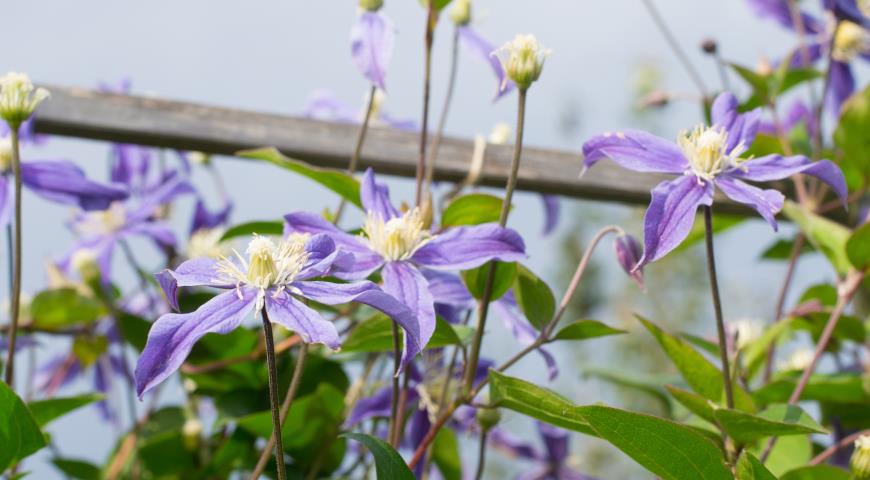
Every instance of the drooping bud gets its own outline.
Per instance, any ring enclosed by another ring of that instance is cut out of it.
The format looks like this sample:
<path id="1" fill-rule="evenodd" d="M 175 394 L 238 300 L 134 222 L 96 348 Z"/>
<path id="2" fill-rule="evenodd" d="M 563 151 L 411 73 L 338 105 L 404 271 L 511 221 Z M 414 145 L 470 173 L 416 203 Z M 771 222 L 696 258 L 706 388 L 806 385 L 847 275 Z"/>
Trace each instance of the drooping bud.
<path id="1" fill-rule="evenodd" d="M 702 51 L 708 54 L 713 54 L 717 53 L 718 47 L 717 43 L 715 40 L 708 38 L 703 41 L 701 45 Z"/>
<path id="2" fill-rule="evenodd" d="M 481 428 L 482 431 L 487 432 L 496 426 L 500 422 L 501 418 L 500 411 L 496 408 L 489 408 L 483 407 L 477 409 L 476 415 L 476 419 Z"/>
<path id="3" fill-rule="evenodd" d="M 471 21 L 471 0 L 454 0 L 450 13 L 450 18 L 456 25 L 461 26 L 468 25 Z"/>
<path id="4" fill-rule="evenodd" d="M 519 89 L 524 90 L 539 78 L 543 68 L 545 59 L 552 51 L 541 46 L 533 35 L 518 35 L 512 40 L 494 52 L 501 63 L 507 77 L 515 83 Z"/>
<path id="5" fill-rule="evenodd" d="M 850 466 L 853 480 L 870 480 L 870 435 L 863 435 L 855 441 L 854 450 L 850 462 Z"/>
<path id="6" fill-rule="evenodd" d="M 49 96 L 49 92 L 43 88 L 35 88 L 28 76 L 22 73 L 10 72 L 0 78 L 0 116 L 8 123 L 11 128 L 16 129 L 25 121 L 29 119 L 39 104 Z"/>
<path id="7" fill-rule="evenodd" d="M 199 448 L 203 426 L 200 420 L 196 418 L 188 418 L 184 423 L 182 428 L 183 442 L 184 447 L 189 451 L 195 451 Z"/>
<path id="8" fill-rule="evenodd" d="M 644 289 L 644 282 L 642 268 L 636 268 L 642 256 L 642 248 L 638 240 L 629 234 L 618 235 L 615 241 L 615 249 L 617 260 L 620 265 L 623 269 L 638 285 L 642 289 Z"/>
<path id="9" fill-rule="evenodd" d="M 383 5 L 383 0 L 359 0 L 359 7 L 366 11 L 373 12 L 379 10 Z"/>

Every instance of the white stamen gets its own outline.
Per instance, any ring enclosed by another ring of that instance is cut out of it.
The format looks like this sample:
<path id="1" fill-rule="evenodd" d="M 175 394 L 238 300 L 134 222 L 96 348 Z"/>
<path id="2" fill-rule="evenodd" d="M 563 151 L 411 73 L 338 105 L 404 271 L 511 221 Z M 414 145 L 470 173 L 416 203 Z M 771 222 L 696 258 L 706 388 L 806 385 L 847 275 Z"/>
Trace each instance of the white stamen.
<path id="1" fill-rule="evenodd" d="M 409 258 L 430 239 L 430 235 L 425 226 L 421 213 L 418 208 L 414 208 L 400 217 L 393 218 L 385 222 L 379 214 L 373 212 L 369 213 L 363 226 L 363 231 L 373 249 L 385 258 L 392 261 L 405 260 Z"/>
<path id="2" fill-rule="evenodd" d="M 700 180 L 711 180 L 728 168 L 737 167 L 742 160 L 738 157 L 747 149 L 742 142 L 734 147 L 730 152 L 726 152 L 728 141 L 728 135 L 724 129 L 700 125 L 690 132 L 683 131 L 676 141 L 689 162 L 691 173 L 697 176 Z"/>
<path id="3" fill-rule="evenodd" d="M 114 202 L 105 210 L 88 212 L 84 213 L 79 221 L 74 226 L 75 231 L 81 235 L 107 235 L 115 232 L 121 229 L 126 223 L 126 211 L 122 202 Z"/>

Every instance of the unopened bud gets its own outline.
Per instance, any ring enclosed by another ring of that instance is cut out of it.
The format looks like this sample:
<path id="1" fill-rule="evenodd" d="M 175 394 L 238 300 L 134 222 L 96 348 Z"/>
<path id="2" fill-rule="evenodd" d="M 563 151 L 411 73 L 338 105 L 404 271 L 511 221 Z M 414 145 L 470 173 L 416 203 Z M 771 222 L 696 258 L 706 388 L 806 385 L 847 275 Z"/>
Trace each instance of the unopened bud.
<path id="1" fill-rule="evenodd" d="M 517 35 L 512 41 L 508 42 L 494 53 L 501 63 L 507 77 L 515 83 L 519 89 L 525 90 L 540 77 L 546 59 L 552 51 L 541 46 L 533 35 Z"/>
<path id="2" fill-rule="evenodd" d="M 854 450 L 850 462 L 850 466 L 853 480 L 870 480 L 870 435 L 863 435 L 855 441 Z"/>
<path id="3" fill-rule="evenodd" d="M 455 24 L 461 26 L 468 25 L 471 21 L 471 0 L 455 0 L 450 12 L 450 18 Z"/>
<path id="4" fill-rule="evenodd" d="M 200 420 L 196 418 L 190 418 L 185 421 L 182 429 L 183 443 L 185 448 L 189 451 L 193 451 L 197 450 L 200 444 L 202 431 L 203 431 L 203 426 Z"/>
<path id="5" fill-rule="evenodd" d="M 379 10 L 383 5 L 383 0 L 359 0 L 359 7 L 366 11 L 373 12 Z"/>
<path id="6" fill-rule="evenodd" d="M 10 72 L 0 78 L 0 115 L 13 129 L 17 129 L 23 122 L 29 119 L 39 104 L 49 96 L 49 92 L 43 88 L 35 88 L 28 76 L 22 73 Z"/>
<path id="7" fill-rule="evenodd" d="M 615 251 L 618 262 L 623 269 L 638 285 L 642 290 L 644 287 L 644 282 L 642 268 L 637 267 L 642 255 L 642 248 L 638 240 L 629 234 L 618 235 L 615 241 Z"/>
<path id="8" fill-rule="evenodd" d="M 703 41 L 701 45 L 702 51 L 708 54 L 714 54 L 718 51 L 718 46 L 716 41 L 708 38 Z"/>
<path id="9" fill-rule="evenodd" d="M 477 408 L 476 419 L 481 428 L 485 432 L 487 432 L 496 426 L 500 422 L 501 418 L 500 411 L 496 408 L 490 408 L 482 407 L 484 408 Z"/>

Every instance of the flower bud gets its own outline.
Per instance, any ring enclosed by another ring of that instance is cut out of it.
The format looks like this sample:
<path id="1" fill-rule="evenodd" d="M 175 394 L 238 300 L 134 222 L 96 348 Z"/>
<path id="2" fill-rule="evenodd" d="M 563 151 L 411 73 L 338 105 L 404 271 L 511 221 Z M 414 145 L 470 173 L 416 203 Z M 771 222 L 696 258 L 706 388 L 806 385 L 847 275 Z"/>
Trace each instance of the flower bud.
<path id="1" fill-rule="evenodd" d="M 380 9 L 383 5 L 383 0 L 359 0 L 359 7 L 365 11 L 374 12 Z"/>
<path id="2" fill-rule="evenodd" d="M 8 123 L 11 128 L 16 129 L 25 121 L 30 118 L 37 106 L 44 100 L 49 97 L 49 92 L 42 88 L 35 88 L 27 75 L 20 73 L 10 72 L 0 78 L 0 116 Z"/>
<path id="3" fill-rule="evenodd" d="M 450 12 L 450 18 L 456 25 L 461 26 L 468 25 L 471 21 L 471 0 L 455 0 Z"/>
<path id="4" fill-rule="evenodd" d="M 617 237 L 615 241 L 615 249 L 617 260 L 620 265 L 623 269 L 638 285 L 642 289 L 644 289 L 644 282 L 642 268 L 636 268 L 642 256 L 642 248 L 639 242 L 633 236 L 624 234 Z"/>
<path id="5" fill-rule="evenodd" d="M 501 419 L 500 411 L 496 408 L 487 408 L 483 407 L 477 409 L 476 415 L 476 419 L 482 430 L 482 431 L 487 432 L 497 425 Z"/>
<path id="6" fill-rule="evenodd" d="M 863 435 L 855 441 L 854 450 L 850 462 L 850 466 L 853 480 L 870 480 L 870 435 Z"/>
<path id="7" fill-rule="evenodd" d="M 525 90 L 540 77 L 546 57 L 552 52 L 541 46 L 533 35 L 517 35 L 513 40 L 507 43 L 495 52 L 508 78 L 514 82 L 520 90 Z"/>
<path id="8" fill-rule="evenodd" d="M 183 425 L 182 432 L 184 447 L 189 451 L 195 451 L 200 446 L 201 436 L 203 430 L 203 426 L 200 420 L 196 418 L 188 418 Z"/>
<path id="9" fill-rule="evenodd" d="M 701 45 L 702 51 L 708 54 L 714 54 L 717 52 L 718 46 L 716 41 L 708 38 L 703 41 Z"/>
<path id="10" fill-rule="evenodd" d="M 194 163 L 206 166 L 210 165 L 211 161 L 211 155 L 204 152 L 198 151 L 192 151 L 188 153 L 188 158 Z"/>

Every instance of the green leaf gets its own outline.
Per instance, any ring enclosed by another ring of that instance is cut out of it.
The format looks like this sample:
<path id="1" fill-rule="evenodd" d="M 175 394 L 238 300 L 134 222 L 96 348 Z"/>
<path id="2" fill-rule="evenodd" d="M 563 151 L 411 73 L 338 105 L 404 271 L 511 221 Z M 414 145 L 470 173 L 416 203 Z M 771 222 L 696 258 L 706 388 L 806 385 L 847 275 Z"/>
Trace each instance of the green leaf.
<path id="1" fill-rule="evenodd" d="M 449 429 L 441 429 L 436 436 L 432 448 L 432 458 L 434 463 L 441 473 L 445 480 L 462 480 L 462 465 L 456 433 Z"/>
<path id="2" fill-rule="evenodd" d="M 55 458 L 51 461 L 56 467 L 68 477 L 78 480 L 100 480 L 103 476 L 100 468 L 88 462 L 80 460 L 59 458 Z"/>
<path id="3" fill-rule="evenodd" d="M 682 480 L 692 478 L 711 480 L 732 480 L 732 476 L 719 447 L 705 436 L 691 428 L 674 422 L 647 415 L 635 413 L 604 406 L 585 406 L 576 409 L 600 437 L 604 439 L 636 461 L 648 470 L 665 480 Z"/>
<path id="4" fill-rule="evenodd" d="M 773 436 L 783 436 L 814 433 L 826 433 L 824 429 L 799 407 L 795 405 L 775 404 L 756 415 L 735 410 L 721 409 L 714 411 L 715 418 L 728 435 L 743 444 L 751 443 L 762 438 Z"/>
<path id="5" fill-rule="evenodd" d="M 811 376 L 808 383 L 801 396 L 801 400 L 837 403 L 870 403 L 870 394 L 864 390 L 860 374 L 848 373 L 840 373 L 838 374 L 815 374 Z M 797 383 L 797 378 L 791 379 L 778 379 L 760 388 L 754 392 L 754 396 L 760 403 L 787 402 Z"/>
<path id="6" fill-rule="evenodd" d="M 787 472 L 781 476 L 779 480 L 848 480 L 851 478 L 848 472 L 842 469 L 828 465 L 818 465 L 814 466 L 801 467 Z"/>
<path id="7" fill-rule="evenodd" d="M 842 151 L 843 159 L 841 166 L 844 171 L 850 189 L 856 189 L 865 186 L 870 175 L 870 138 L 867 134 L 870 129 L 870 85 L 863 90 L 853 95 L 843 105 L 840 118 L 833 136 L 836 146 Z"/>
<path id="8" fill-rule="evenodd" d="M 474 193 L 458 197 L 451 202 L 443 212 L 441 220 L 441 226 L 446 227 L 466 225 L 475 225 L 492 222 L 497 222 L 500 217 L 503 201 L 500 197 L 492 195 L 480 193 Z"/>
<path id="9" fill-rule="evenodd" d="M 513 285 L 517 275 L 517 264 L 512 262 L 507 263 L 503 262 L 495 262 L 495 275 L 490 300 L 495 301 L 502 297 Z M 488 263 L 470 270 L 463 271 L 461 274 L 466 287 L 474 298 L 478 300 L 482 299 L 484 295 L 484 290 L 492 263 Z"/>
<path id="10" fill-rule="evenodd" d="M 46 445 L 44 437 L 35 419 L 25 404 L 5 382 L 0 382 L 0 472 L 4 471 L 12 464 L 28 456 L 42 448 Z"/>
<path id="11" fill-rule="evenodd" d="M 262 235 L 274 235 L 278 236 L 283 234 L 284 222 L 276 221 L 252 221 L 230 227 L 223 235 L 220 240 L 221 242 L 243 236 L 247 237 L 255 233 Z"/>
<path id="12" fill-rule="evenodd" d="M 776 480 L 776 477 L 754 456 L 750 452 L 743 451 L 738 460 L 736 468 L 736 476 L 737 480 Z"/>
<path id="13" fill-rule="evenodd" d="M 392 320 L 384 315 L 379 314 L 359 323 L 350 333 L 342 346 L 342 352 L 384 352 L 393 350 L 392 327 Z M 436 329 L 425 348 L 436 348 L 451 345 L 458 345 L 466 343 L 473 335 L 473 328 L 462 325 L 452 325 L 440 317 L 436 317 Z"/>
<path id="14" fill-rule="evenodd" d="M 620 370 L 601 368 L 587 368 L 583 371 L 585 375 L 600 379 L 621 387 L 638 391 L 651 396 L 660 403 L 664 411 L 670 415 L 673 408 L 671 399 L 663 386 L 681 380 L 677 376 L 669 374 L 634 374 Z"/>
<path id="15" fill-rule="evenodd" d="M 626 330 L 617 329 L 610 327 L 605 324 L 595 320 L 587 319 L 583 319 L 572 323 L 559 330 L 553 337 L 551 341 L 560 340 L 583 340 L 626 333 Z"/>
<path id="16" fill-rule="evenodd" d="M 772 473 L 778 477 L 788 471 L 807 464 L 814 455 L 812 443 L 809 435 L 796 435 L 794 436 L 787 436 L 779 438 L 770 454 L 765 462 L 765 467 Z M 766 446 L 766 442 L 758 442 L 754 447 L 748 450 L 756 456 L 761 456 Z"/>
<path id="17" fill-rule="evenodd" d="M 596 435 L 582 415 L 577 412 L 577 408 L 573 403 L 554 392 L 517 378 L 511 377 L 492 370 L 489 372 L 490 384 L 489 394 L 491 403 L 496 406 L 509 409 L 553 425 L 575 431 L 591 435 Z"/>
<path id="18" fill-rule="evenodd" d="M 792 319 L 788 318 L 779 321 L 764 330 L 761 336 L 751 342 L 744 347 L 742 354 L 745 367 L 751 377 L 758 372 L 765 362 L 767 357 L 767 353 L 771 345 L 778 341 L 781 336 L 789 332 L 792 325 Z"/>
<path id="19" fill-rule="evenodd" d="M 121 314 L 118 320 L 118 325 L 122 338 L 140 352 L 144 349 L 151 326 L 150 322 L 140 317 L 125 312 Z"/>
<path id="20" fill-rule="evenodd" d="M 263 160 L 311 179 L 334 192 L 357 207 L 362 208 L 360 197 L 360 184 L 352 175 L 337 170 L 314 167 L 300 160 L 288 158 L 274 148 L 262 148 L 237 152 L 238 157 Z"/>
<path id="21" fill-rule="evenodd" d="M 50 290 L 44 290 L 34 297 L 30 307 L 34 326 L 45 329 L 59 329 L 73 325 L 82 325 L 92 323 L 106 314 L 105 308 L 97 300 L 83 296 L 73 288 L 61 288 Z"/>
<path id="22" fill-rule="evenodd" d="M 525 316 L 532 324 L 540 329 L 548 323 L 552 319 L 555 312 L 555 298 L 549 286 L 524 266 L 519 265 L 513 291 L 516 297 L 517 302 Z"/>
<path id="23" fill-rule="evenodd" d="M 415 478 L 403 459 L 389 444 L 378 438 L 367 434 L 350 432 L 343 434 L 343 436 L 361 443 L 372 453 L 375 459 L 375 464 L 378 480 L 414 480 Z"/>
<path id="24" fill-rule="evenodd" d="M 89 404 L 102 400 L 104 396 L 100 394 L 85 394 L 77 396 L 58 398 L 52 398 L 44 400 L 33 401 L 29 405 L 30 410 L 35 420 L 40 427 L 43 427 L 52 421 L 73 411 Z"/>
<path id="25" fill-rule="evenodd" d="M 711 423 L 715 424 L 714 411 L 715 406 L 709 400 L 698 394 L 670 385 L 665 385 L 665 387 L 677 401 L 697 416 Z"/>
<path id="26" fill-rule="evenodd" d="M 870 223 L 865 223 L 852 233 L 846 244 L 846 253 L 852 265 L 857 269 L 862 270 L 870 266 Z"/>
<path id="27" fill-rule="evenodd" d="M 768 78 L 764 75 L 760 74 L 749 68 L 735 63 L 731 63 L 729 64 L 736 73 L 752 87 L 753 91 L 753 97 L 759 98 L 759 103 L 767 103 L 769 96 L 769 87 Z M 752 105 L 751 107 L 758 106 L 756 105 Z"/>
<path id="28" fill-rule="evenodd" d="M 807 211 L 794 202 L 786 201 L 783 208 L 783 213 L 797 224 L 812 244 L 826 256 L 838 273 L 845 274 L 849 269 L 851 264 L 846 254 L 846 244 L 851 234 L 849 229 L 837 223 L 815 214 Z"/>
<path id="29" fill-rule="evenodd" d="M 792 250 L 794 247 L 794 239 L 778 239 L 761 254 L 761 258 L 769 260 L 790 260 Z M 800 254 L 813 252 L 812 246 L 806 242 L 804 242 Z"/>

